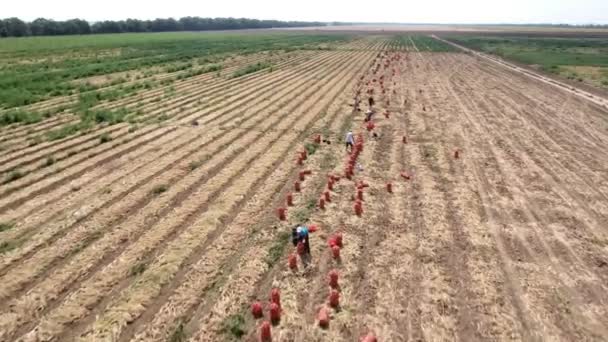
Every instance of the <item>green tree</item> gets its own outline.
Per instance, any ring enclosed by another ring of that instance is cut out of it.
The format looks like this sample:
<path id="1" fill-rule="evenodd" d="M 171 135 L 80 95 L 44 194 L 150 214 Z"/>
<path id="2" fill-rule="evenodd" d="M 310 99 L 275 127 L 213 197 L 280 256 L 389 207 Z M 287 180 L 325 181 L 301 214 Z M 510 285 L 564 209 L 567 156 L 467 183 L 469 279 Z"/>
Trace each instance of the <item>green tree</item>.
<path id="1" fill-rule="evenodd" d="M 5 25 L 8 36 L 17 37 L 21 37 L 29 35 L 29 29 L 27 24 L 23 21 L 15 17 L 13 17 L 4 20 Z"/>

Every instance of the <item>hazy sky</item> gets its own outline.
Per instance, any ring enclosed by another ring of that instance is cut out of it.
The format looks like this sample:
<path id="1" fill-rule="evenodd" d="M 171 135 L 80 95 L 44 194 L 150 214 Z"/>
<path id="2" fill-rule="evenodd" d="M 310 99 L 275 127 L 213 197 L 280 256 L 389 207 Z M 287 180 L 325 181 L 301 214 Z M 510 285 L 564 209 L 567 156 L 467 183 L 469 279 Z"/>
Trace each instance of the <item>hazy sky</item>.
<path id="1" fill-rule="evenodd" d="M 0 9 L 0 18 L 15 16 L 29 21 L 39 17 L 44 17 L 59 20 L 74 18 L 81 18 L 91 21 L 107 19 L 114 20 L 130 18 L 147 19 L 189 16 L 214 17 L 241 17 L 265 19 L 328 21 L 435 23 L 568 23 L 575 24 L 598 23 L 608 24 L 608 0 L 416 0 L 371 0 L 367 1 L 351 0 L 174 0 L 167 1 L 115 0 L 88 1 L 84 0 L 3 0 Z"/>

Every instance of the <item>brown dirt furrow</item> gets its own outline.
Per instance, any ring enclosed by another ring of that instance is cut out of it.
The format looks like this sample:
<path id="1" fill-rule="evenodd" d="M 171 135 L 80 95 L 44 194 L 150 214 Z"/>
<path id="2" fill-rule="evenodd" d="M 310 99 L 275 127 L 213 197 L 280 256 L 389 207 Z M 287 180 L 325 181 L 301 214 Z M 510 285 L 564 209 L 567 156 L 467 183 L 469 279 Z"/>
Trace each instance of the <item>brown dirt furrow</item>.
<path id="1" fill-rule="evenodd" d="M 556 131 L 555 133 L 569 132 L 577 136 L 580 144 L 591 146 L 600 147 L 605 143 L 605 130 L 608 126 L 608 118 L 603 114 L 606 110 L 580 98 L 571 93 L 561 91 L 549 85 L 532 81 L 520 74 L 500 67 L 490 63 L 478 63 L 477 73 L 482 70 L 503 79 L 503 83 L 495 90 L 509 89 L 511 93 L 509 97 L 517 96 L 524 100 L 517 104 L 521 106 L 525 104 L 546 114 L 550 112 L 555 116 L 553 124 L 565 123 L 562 127 L 563 131 Z M 524 83 L 529 91 L 525 93 L 520 92 Z M 586 134 L 580 134 L 583 130 Z M 573 147 L 566 144 L 565 147 Z"/>
<path id="2" fill-rule="evenodd" d="M 164 235 L 157 235 L 160 233 L 155 231 L 159 229 L 161 234 L 165 234 L 167 233 L 162 233 L 162 231 L 167 231 L 165 232 L 169 233 L 175 229 L 174 226 L 167 226 L 161 223 L 167 221 L 172 221 L 171 216 L 175 216 L 176 215 L 170 215 L 170 216 L 166 216 L 161 220 L 160 224 L 155 225 L 155 227 L 159 227 L 153 231 L 149 231 L 147 235 L 157 236 L 159 237 Z M 133 248 L 131 248 L 126 252 L 130 255 L 140 255 L 142 254 L 137 251 L 142 248 L 147 249 L 153 246 L 152 244 L 151 246 L 145 245 L 147 244 L 149 239 L 146 239 L 146 235 L 140 239 L 139 243 L 136 243 L 130 246 Z M 237 176 L 239 171 L 235 170 L 238 173 L 230 177 L 228 180 L 228 183 L 218 184 L 213 183 L 215 187 L 219 187 L 217 191 L 215 191 L 215 193 L 219 193 L 220 191 L 225 190 L 224 188 L 234 181 L 236 176 Z M 108 283 L 108 279 L 109 278 L 105 277 L 103 279 L 99 279 L 100 276 L 97 273 L 96 276 L 92 279 L 91 280 L 86 282 L 85 284 L 94 284 L 91 282 L 94 282 L 99 283 L 100 280 L 103 280 L 103 283 Z M 180 212 L 179 215 L 184 217 L 185 219 L 189 220 L 193 220 L 197 217 L 195 216 L 197 215 Z M 201 193 L 202 189 L 201 189 L 190 195 L 189 197 L 194 197 L 201 196 L 206 193 Z M 198 204 L 199 208 L 197 211 L 203 210 L 206 210 L 207 204 L 204 200 L 202 206 Z M 228 169 L 230 170 L 233 168 L 226 168 L 222 167 L 218 176 L 219 177 L 226 172 L 228 172 L 224 170 Z M 276 125 L 277 120 L 280 120 L 280 116 L 273 124 L 272 122 L 267 126 L 267 130 L 268 129 Z M 120 267 L 125 267 L 124 260 L 122 257 L 121 259 L 116 261 L 121 261 L 117 264 L 123 265 Z M 188 202 L 186 202 L 180 206 L 184 208 L 185 203 L 189 203 L 193 201 L 194 200 L 190 199 L 182 198 Z M 87 296 L 86 295 L 87 291 L 80 291 L 76 293 L 78 294 Z M 115 263 L 110 264 L 109 268 L 110 269 L 108 270 L 116 268 L 111 266 L 116 266 L 117 262 L 113 262 Z M 163 244 L 163 246 L 167 246 L 166 245 L 171 239 L 167 240 Z M 258 133 L 251 137 L 255 139 L 255 136 L 260 136 Z M 242 155 L 236 160 L 240 159 L 243 159 L 244 155 Z M 217 159 L 221 158 L 221 154 L 217 155 Z M 261 143 L 256 143 L 255 147 L 256 146 L 260 146 Z M 153 241 L 159 241 L 156 236 Z M 118 278 L 112 277 L 111 279 L 120 279 Z M 74 296 L 70 296 L 67 300 L 72 299 L 70 298 Z M 192 204 L 188 204 L 188 206 L 192 206 L 193 202 Z M 96 294 L 95 298 L 99 298 Z M 62 310 L 54 310 L 59 312 Z M 135 248 L 134 247 L 139 246 L 139 248 Z M 247 159 L 251 161 L 251 158 Z M 91 299 L 92 298 L 87 299 L 90 301 Z M 196 202 L 199 203 L 198 199 Z M 208 195 L 206 196 L 210 196 L 212 195 Z M 104 272 L 102 273 L 106 273 L 108 272 Z M 124 284 L 127 285 L 128 283 Z M 185 226 L 188 227 L 188 225 Z M 97 284 L 96 287 L 98 287 Z M 242 147 L 241 150 L 243 149 Z M 155 233 L 157 234 L 152 234 Z M 87 285 L 82 285 L 85 286 Z"/>
<path id="3" fill-rule="evenodd" d="M 492 100 L 502 102 L 509 110 L 518 112 L 518 116 L 509 121 L 514 123 L 521 122 L 518 127 L 528 129 L 532 138 L 538 138 L 549 151 L 553 152 L 549 156 L 562 168 L 566 168 L 574 174 L 585 172 L 578 185 L 583 189 L 587 188 L 598 196 L 602 202 L 608 201 L 608 197 L 601 187 L 593 186 L 601 182 L 601 175 L 608 172 L 605 166 L 608 160 L 601 152 L 606 139 L 605 132 L 608 125 L 600 125 L 595 121 L 584 116 L 597 110 L 588 110 L 583 113 L 578 109 L 578 105 L 567 106 L 569 99 L 560 107 L 547 104 L 537 105 L 543 100 L 537 100 L 535 91 L 524 93 L 519 89 L 501 84 L 492 89 L 499 94 Z M 587 143 L 587 137 L 595 136 L 600 140 L 596 143 Z M 530 149 L 528 153 L 533 154 L 536 150 Z M 568 144 L 573 140 L 578 142 L 575 144 Z"/>
<path id="4" fill-rule="evenodd" d="M 214 155 L 212 154 L 216 152 L 211 151 L 209 151 L 207 155 Z M 80 240 L 82 238 L 78 238 L 73 236 L 71 237 L 72 239 L 76 238 L 76 241 Z M 70 245 L 70 243 L 64 242 L 66 243 L 62 243 L 59 245 Z M 236 155 L 238 151 L 234 151 L 232 156 L 236 156 Z M 219 166 L 215 168 L 218 170 L 219 170 L 223 167 Z M 277 93 L 277 96 L 279 96 L 283 95 L 281 93 Z M 220 146 L 220 150 L 222 149 L 221 146 L 228 146 L 225 144 Z M 183 167 L 178 169 L 186 168 L 186 165 L 183 165 Z M 235 131 L 235 133 L 239 133 L 240 135 L 239 131 Z M 113 217 L 117 215 L 112 215 L 109 217 Z M 335 65 L 339 65 L 339 60 L 338 63 Z M 238 150 L 242 150 L 244 148 L 242 148 Z M 169 209 L 172 207 L 166 207 Z M 224 163 L 228 162 L 229 161 L 225 161 Z M 260 122 L 261 119 L 257 121 Z M 228 138 L 229 138 L 229 136 L 225 137 Z M 107 261 L 109 262 L 111 259 Z M 276 98 L 278 99 L 280 97 Z M 40 262 L 39 260 L 38 263 Z"/>
<path id="5" fill-rule="evenodd" d="M 597 206 L 594 215 L 602 215 L 604 221 L 608 216 L 608 208 L 605 203 L 608 202 L 607 189 L 600 185 L 602 180 L 601 175 L 608 172 L 603 165 L 601 149 L 583 151 L 584 148 L 577 144 L 577 148 L 569 147 L 567 151 L 564 147 L 564 143 L 557 144 L 557 141 L 569 141 L 578 139 L 569 134 L 559 135 L 555 133 L 563 129 L 551 127 L 550 118 L 540 114 L 537 110 L 534 114 L 519 106 L 517 100 L 509 98 L 507 94 L 500 99 L 488 101 L 493 105 L 507 108 L 505 115 L 509 114 L 518 115 L 510 118 L 511 123 L 520 121 L 520 127 L 525 127 L 531 138 L 539 145 L 532 148 L 527 146 L 526 152 L 540 166 L 544 168 L 544 172 L 552 177 L 556 183 L 563 183 L 562 186 L 570 188 L 569 192 L 574 195 L 583 203 L 590 202 Z M 556 173 L 556 169 L 564 174 L 559 179 Z M 546 132 L 551 132 L 549 136 Z"/>
<path id="6" fill-rule="evenodd" d="M 547 331 L 546 334 L 553 334 L 557 333 L 563 336 L 580 336 L 581 330 L 585 328 L 578 325 L 578 323 L 585 325 L 586 319 L 581 319 L 577 320 L 577 325 L 563 323 L 572 321 L 562 319 L 563 312 L 555 311 L 556 304 L 555 299 L 546 295 L 550 293 L 555 293 L 558 297 L 565 296 L 576 302 L 580 301 L 563 281 L 554 278 L 559 274 L 542 274 L 542 272 L 535 272 L 528 275 L 528 286 L 534 287 L 545 288 L 542 283 L 546 281 L 542 277 L 548 277 L 553 278 L 559 282 L 561 286 L 552 291 L 538 293 L 539 297 L 532 299 L 541 301 L 535 307 L 537 315 L 541 304 L 551 313 L 548 317 L 552 317 L 552 324 L 544 320 L 542 324 L 550 324 L 554 327 L 553 331 Z M 537 264 L 544 262 L 549 262 L 559 269 L 559 266 L 552 262 L 554 255 L 547 243 L 540 235 L 535 232 L 537 226 L 532 219 L 529 224 L 523 225 L 530 231 L 523 234 L 533 234 L 519 239 L 533 256 L 534 263 Z M 486 155 L 494 158 L 496 176 L 505 179 L 496 183 L 508 184 L 511 185 L 514 178 L 509 178 L 509 174 L 501 164 L 500 152 L 493 148 L 491 152 L 485 152 Z M 519 201 L 516 194 L 510 193 L 507 187 L 503 186 L 500 190 L 498 197 L 508 196 L 508 201 Z M 480 129 L 477 122 L 472 121 L 478 131 L 477 134 L 488 131 L 485 129 Z M 573 315 L 579 315 L 576 303 L 571 309 Z M 508 220 L 507 216 L 501 213 L 501 220 L 507 224 Z M 528 209 L 524 207 L 518 209 L 525 213 Z M 480 135 L 490 141 L 484 134 Z M 489 170 L 487 162 L 486 163 L 486 170 Z M 532 217 L 528 215 L 528 220 Z M 484 101 L 479 98 L 478 101 Z M 541 333 L 545 332 L 544 328 Z"/>
<path id="7" fill-rule="evenodd" d="M 528 170 L 533 171 L 549 184 L 550 190 L 545 187 L 544 191 L 557 192 L 553 195 L 560 200 L 545 207 L 549 208 L 557 205 L 571 207 L 575 213 L 585 211 L 587 215 L 578 218 L 587 231 L 599 242 L 605 239 L 602 231 L 598 228 L 606 222 L 604 214 L 608 212 L 602 204 L 603 198 L 596 198 L 588 192 L 579 192 L 585 188 L 592 189 L 593 187 L 578 181 L 587 177 L 577 177 L 567 165 L 573 163 L 569 160 L 562 163 L 553 156 L 563 156 L 562 150 L 554 151 L 546 144 L 545 139 L 553 142 L 554 138 L 548 136 L 535 126 L 534 118 L 531 113 L 521 112 L 513 109 L 511 105 L 503 101 L 496 101 L 489 99 L 490 104 L 497 108 L 501 108 L 500 113 L 504 116 L 510 115 L 515 118 L 510 120 L 528 120 L 533 121 L 524 123 L 526 127 L 535 127 L 524 130 L 534 132 L 530 134 L 534 148 L 519 143 L 524 136 L 522 129 L 515 129 L 508 131 L 507 139 L 516 142 L 515 147 L 520 153 L 515 152 L 511 149 L 507 149 L 508 155 L 512 158 L 519 158 L 515 163 L 518 166 L 526 166 Z M 577 171 L 582 172 L 585 168 L 580 164 Z M 594 223 L 588 225 L 581 222 L 590 220 Z M 575 156 L 580 159 L 583 155 L 579 153 Z M 539 125 L 545 126 L 545 122 Z M 509 120 L 507 116 L 504 120 Z M 537 189 L 532 186 L 532 190 Z M 590 201 L 592 205 L 588 205 Z"/>
<path id="8" fill-rule="evenodd" d="M 445 217 L 449 225 L 454 241 L 445 252 L 450 276 L 457 285 L 455 298 L 458 322 L 458 339 L 465 341 L 492 339 L 516 338 L 517 323 L 511 322 L 512 308 L 507 307 L 503 312 L 491 308 L 504 293 L 494 293 L 492 298 L 486 287 L 478 287 L 478 285 L 494 281 L 496 285 L 492 285 L 493 290 L 499 290 L 500 275 L 488 271 L 497 263 L 487 256 L 487 245 L 482 245 L 480 249 L 473 243 L 480 238 L 475 236 L 469 223 L 466 199 L 474 197 L 474 191 L 466 191 L 467 185 L 460 161 L 454 159 L 453 152 L 461 142 L 458 129 L 453 123 L 458 119 L 452 116 L 456 106 L 446 96 L 444 75 L 451 69 L 449 60 L 441 60 L 441 65 L 448 70 L 442 70 L 435 65 L 441 55 L 429 62 L 436 77 L 423 92 L 424 99 L 430 109 L 426 114 L 434 123 L 428 135 L 433 136 L 434 143 L 421 145 L 422 149 L 426 149 L 425 162 L 434 173 L 435 179 L 444 197 L 445 207 Z M 474 225 L 480 225 L 480 219 Z"/>
<path id="9" fill-rule="evenodd" d="M 582 311 L 580 315 L 587 311 L 597 312 L 598 316 L 587 314 L 592 323 L 588 330 L 601 332 L 603 328 L 602 317 L 606 317 L 602 309 L 597 308 L 593 303 L 606 302 L 605 291 L 592 289 L 586 292 L 584 286 L 585 282 L 595 282 L 602 286 L 595 274 L 594 266 L 588 265 L 583 261 L 573 249 L 567 236 L 557 236 L 555 232 L 584 227 L 588 234 L 593 236 L 599 227 L 586 226 L 583 222 L 589 222 L 588 217 L 581 217 L 580 223 L 570 227 L 565 227 L 566 220 L 554 220 L 564 216 L 554 213 L 550 216 L 543 214 L 555 208 L 564 207 L 565 203 L 553 189 L 551 184 L 544 184 L 542 169 L 537 169 L 535 165 L 526 159 L 526 151 L 518 151 L 521 147 L 519 142 L 525 141 L 521 135 L 509 133 L 497 136 L 504 141 L 501 145 L 502 149 L 497 152 L 500 157 L 500 163 L 503 173 L 509 176 L 508 170 L 515 169 L 519 177 L 511 177 L 507 179 L 511 186 L 519 188 L 520 192 L 513 195 L 516 199 L 520 196 L 519 201 L 528 203 L 521 213 L 530 221 L 539 223 L 532 227 L 553 227 L 548 233 L 537 229 L 536 237 L 532 238 L 532 243 L 539 241 L 557 270 L 556 274 L 564 284 L 572 283 L 572 279 L 578 279 L 579 286 L 567 284 L 566 291 L 576 308 L 571 310 L 577 313 L 579 306 Z M 593 250 L 597 253 L 603 253 L 596 246 L 588 244 L 581 246 L 581 250 Z M 579 245 L 582 241 L 578 237 L 574 237 L 574 243 Z M 499 112 L 506 113 L 507 109 L 497 107 Z M 586 309 L 587 304 L 594 306 L 590 310 Z M 511 153 L 500 153 L 504 151 L 514 151 Z M 585 322 L 585 320 L 577 319 L 576 321 Z M 510 130 L 509 132 L 517 132 L 517 130 Z M 506 146 L 513 146 L 512 150 Z M 526 181 L 524 185 L 520 179 Z M 561 267 L 566 265 L 567 269 Z M 511 145 L 508 141 L 513 141 Z"/>
<path id="10" fill-rule="evenodd" d="M 471 129 L 471 111 L 452 87 L 448 87 L 449 94 L 459 106 L 459 115 L 464 121 L 457 120 L 463 134 L 462 149 L 467 155 L 465 164 L 470 173 L 469 175 L 473 180 L 474 189 L 479 201 L 479 214 L 493 240 L 490 244 L 494 246 L 499 255 L 499 262 L 496 264 L 504 276 L 506 287 L 505 291 L 508 295 L 508 301 L 513 307 L 516 314 L 515 320 L 517 324 L 521 324 L 520 334 L 523 340 L 530 341 L 540 340 L 548 330 L 543 326 L 541 331 L 540 319 L 533 315 L 533 310 L 524 299 L 524 285 L 517 281 L 516 266 L 512 264 L 515 259 L 523 261 L 521 253 L 513 254 L 511 247 L 507 244 L 504 225 L 498 211 L 494 206 L 497 197 L 491 190 L 496 183 L 489 180 L 487 173 L 487 164 L 485 156 L 476 150 L 477 146 L 484 146 L 483 142 L 479 145 L 467 135 Z M 473 133 L 472 137 L 477 136 Z"/>

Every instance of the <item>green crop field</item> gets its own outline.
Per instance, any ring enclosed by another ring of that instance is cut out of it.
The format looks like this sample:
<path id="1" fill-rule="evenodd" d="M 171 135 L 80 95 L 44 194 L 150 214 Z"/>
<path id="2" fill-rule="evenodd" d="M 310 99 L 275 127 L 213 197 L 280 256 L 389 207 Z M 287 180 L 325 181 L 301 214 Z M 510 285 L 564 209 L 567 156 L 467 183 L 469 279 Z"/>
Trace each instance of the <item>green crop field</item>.
<path id="1" fill-rule="evenodd" d="M 432 38 L 432 37 L 421 35 L 397 35 L 393 37 L 392 42 L 393 46 L 397 49 L 404 47 L 410 51 L 417 50 L 423 52 L 458 52 L 457 49 L 450 45 Z"/>
<path id="2" fill-rule="evenodd" d="M 608 38 L 551 38 L 507 37 L 470 37 L 460 36 L 458 37 L 450 37 L 450 40 L 471 48 L 496 55 L 522 63 L 536 66 L 544 71 L 554 73 L 575 80 L 599 86 L 608 87 Z"/>
<path id="3" fill-rule="evenodd" d="M 144 71 L 147 76 L 160 72 L 154 67 L 163 66 L 166 72 L 190 70 L 199 66 L 203 68 L 213 63 L 218 63 L 229 54 L 236 53 L 243 55 L 264 51 L 285 51 L 317 48 L 323 44 L 345 40 L 346 36 L 336 35 L 305 35 L 278 33 L 272 34 L 197 33 L 182 32 L 178 33 L 148 33 L 50 37 L 8 38 L 0 40 L 0 108 L 11 108 L 27 105 L 58 96 L 71 95 L 100 88 L 97 83 L 76 81 L 96 76 L 123 72 Z M 119 84 L 128 80 L 124 77 L 113 79 L 113 84 Z"/>

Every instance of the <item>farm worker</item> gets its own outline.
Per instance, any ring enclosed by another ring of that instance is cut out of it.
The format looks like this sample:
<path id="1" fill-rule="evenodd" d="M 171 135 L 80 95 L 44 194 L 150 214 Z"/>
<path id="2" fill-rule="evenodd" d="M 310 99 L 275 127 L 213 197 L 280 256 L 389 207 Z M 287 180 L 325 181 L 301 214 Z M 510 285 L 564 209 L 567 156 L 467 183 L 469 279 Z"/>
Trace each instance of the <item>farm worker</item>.
<path id="1" fill-rule="evenodd" d="M 352 131 L 349 130 L 346 135 L 345 144 L 346 142 L 346 150 L 349 151 L 349 146 L 351 152 L 355 142 L 354 140 L 354 136 L 352 132 Z"/>
<path id="2" fill-rule="evenodd" d="M 365 122 L 369 122 L 372 118 L 372 116 L 374 113 L 371 109 L 371 108 L 366 111 L 366 115 Z"/>
<path id="3" fill-rule="evenodd" d="M 301 242 L 304 246 L 304 252 L 301 256 L 302 261 L 306 267 L 309 262 L 311 258 L 309 236 L 309 229 L 307 226 L 298 224 L 292 230 L 292 243 L 296 246 Z"/>

